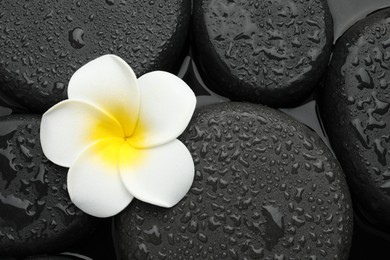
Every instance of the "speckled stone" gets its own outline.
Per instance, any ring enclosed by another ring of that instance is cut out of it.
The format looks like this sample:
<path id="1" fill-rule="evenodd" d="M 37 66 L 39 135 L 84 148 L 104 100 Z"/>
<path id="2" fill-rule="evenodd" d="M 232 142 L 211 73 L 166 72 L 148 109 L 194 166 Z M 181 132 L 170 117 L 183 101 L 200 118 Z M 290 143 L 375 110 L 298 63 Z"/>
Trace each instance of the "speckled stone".
<path id="1" fill-rule="evenodd" d="M 115 54 L 121 57 L 130 64 L 138 76 L 153 70 L 171 70 L 181 57 L 181 52 L 187 37 L 191 4 L 191 0 L 117 1 L 112 0 L 92 1 L 87 0 L 71 1 L 48 1 L 44 0 L 24 1 L 5 0 L 0 2 L 0 90 L 26 107 L 36 112 L 42 112 L 61 100 L 67 98 L 67 86 L 70 78 L 77 69 L 88 62 L 104 54 Z"/>
<path id="2" fill-rule="evenodd" d="M 290 0 L 254 1 L 240 0 L 236 1 L 224 0 L 200 0 L 194 2 L 194 23 L 193 23 L 195 59 L 204 79 L 213 90 L 233 100 L 246 101 L 264 104 L 275 107 L 285 107 L 294 106 L 306 99 L 316 86 L 327 65 L 331 52 L 333 37 L 333 26 L 330 11 L 326 0 L 314 0 L 300 1 Z"/>
<path id="3" fill-rule="evenodd" d="M 390 8 L 372 14 L 353 26 L 337 42 L 323 91 L 323 96 L 320 108 L 326 130 L 333 148 L 347 176 L 348 182 L 356 207 L 367 218 L 374 223 L 378 224 L 382 230 L 390 230 L 390 157 L 389 153 L 390 143 L 390 27 Z"/>
<path id="4" fill-rule="evenodd" d="M 189 126 L 180 138 L 190 150 L 195 163 L 195 180 L 189 193 L 174 207 L 167 209 L 158 207 L 135 200 L 115 219 L 121 259 L 293 259 L 347 259 L 352 235 L 352 209 L 348 189 L 341 169 L 338 163 L 316 133 L 281 112 L 258 105 L 239 103 L 224 103 L 201 108 L 196 111 Z"/>
<path id="5" fill-rule="evenodd" d="M 0 259 L 10 256 L 24 256 L 62 251 L 71 245 L 76 244 L 89 235 L 97 228 L 97 220 L 81 212 L 70 200 L 66 186 L 67 170 L 51 163 L 42 153 L 39 138 L 40 117 L 29 115 L 14 115 L 0 118 Z"/>

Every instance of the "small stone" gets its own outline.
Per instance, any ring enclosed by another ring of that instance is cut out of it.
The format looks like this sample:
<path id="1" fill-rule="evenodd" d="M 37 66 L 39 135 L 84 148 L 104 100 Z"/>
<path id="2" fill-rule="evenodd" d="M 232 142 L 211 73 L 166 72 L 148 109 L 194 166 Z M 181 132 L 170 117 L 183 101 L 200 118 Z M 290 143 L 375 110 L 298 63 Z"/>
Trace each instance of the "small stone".
<path id="1" fill-rule="evenodd" d="M 390 87 L 390 68 L 389 51 L 387 43 L 390 38 L 390 8 L 386 8 L 370 15 L 355 24 L 337 41 L 321 96 L 320 110 L 324 125 L 333 149 L 347 176 L 348 183 L 354 202 L 362 215 L 381 230 L 390 228 L 390 205 L 389 178 L 388 174 L 390 167 L 390 99 L 389 95 Z M 334 179 L 333 172 L 328 172 L 327 175 L 330 183 Z"/>
<path id="2" fill-rule="evenodd" d="M 272 1 L 223 0 L 219 1 L 211 0 L 196 0 L 194 4 L 193 40 L 194 48 L 194 59 L 197 63 L 203 78 L 208 86 L 219 94 L 236 101 L 247 101 L 275 107 L 288 107 L 297 105 L 309 96 L 325 71 L 331 52 L 333 37 L 333 26 L 331 14 L 326 0 L 316 0 L 298 1 L 294 0 Z"/>

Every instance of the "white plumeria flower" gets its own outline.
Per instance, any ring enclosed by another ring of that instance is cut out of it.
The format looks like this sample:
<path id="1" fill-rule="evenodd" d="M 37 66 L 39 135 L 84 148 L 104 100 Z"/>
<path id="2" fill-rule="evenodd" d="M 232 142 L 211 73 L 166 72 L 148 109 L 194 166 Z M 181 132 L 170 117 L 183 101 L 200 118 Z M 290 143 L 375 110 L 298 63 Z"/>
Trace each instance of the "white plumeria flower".
<path id="1" fill-rule="evenodd" d="M 40 137 L 43 151 L 47 158 L 57 164 L 69 168 L 67 184 L 70 197 L 74 204 L 88 214 L 99 217 L 107 217 L 115 215 L 124 209 L 134 198 L 163 207 L 171 207 L 179 202 L 191 187 L 194 175 L 194 162 L 188 150 L 177 138 L 186 128 L 195 109 L 196 99 L 191 89 L 179 78 L 167 72 L 157 71 L 148 73 L 137 79 L 133 71 L 125 61 L 115 55 L 105 55 L 90 62 L 77 70 L 70 80 L 68 88 L 68 99 L 57 104 L 47 111 L 42 117 Z"/>

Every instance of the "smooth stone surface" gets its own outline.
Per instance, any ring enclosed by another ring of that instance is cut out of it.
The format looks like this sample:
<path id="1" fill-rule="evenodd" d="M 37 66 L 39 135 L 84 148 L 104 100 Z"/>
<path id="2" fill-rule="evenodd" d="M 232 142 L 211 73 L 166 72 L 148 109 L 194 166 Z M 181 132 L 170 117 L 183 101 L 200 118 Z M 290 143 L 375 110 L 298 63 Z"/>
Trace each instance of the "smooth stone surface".
<path id="1" fill-rule="evenodd" d="M 12 109 L 11 109 L 7 107 L 0 106 L 0 117 L 10 115 L 12 113 Z"/>
<path id="2" fill-rule="evenodd" d="M 390 228 L 390 164 L 389 160 L 390 136 L 390 50 L 390 9 L 385 9 L 372 15 L 356 24 L 341 37 L 336 45 L 323 92 L 323 98 L 321 104 L 321 112 L 324 124 L 332 146 L 347 176 L 349 186 L 358 210 L 374 223 L 378 224 L 382 230 Z"/>
<path id="3" fill-rule="evenodd" d="M 363 0 L 328 0 L 329 5 L 332 15 L 334 23 L 334 31 L 335 39 L 337 39 L 350 27 L 355 23 L 363 18 L 369 14 L 382 8 L 390 7 L 390 0 L 369 0 L 371 1 Z"/>
<path id="4" fill-rule="evenodd" d="M 189 193 L 173 208 L 167 209 L 158 207 L 135 200 L 116 219 L 116 230 L 118 234 L 121 259 L 223 259 L 285 259 L 292 256 L 298 259 L 347 259 L 352 235 L 352 208 L 349 194 L 341 168 L 326 146 L 316 134 L 290 117 L 278 111 L 258 105 L 239 103 L 224 103 L 216 105 L 203 107 L 197 110 L 189 126 L 180 138 L 186 144 L 194 159 L 196 171 L 194 183 Z"/>
<path id="5" fill-rule="evenodd" d="M 67 170 L 51 163 L 42 153 L 39 138 L 40 117 L 31 115 L 15 115 L 0 118 L 0 258 L 7 256 L 25 256 L 45 253 L 60 252 L 77 243 L 82 243 L 82 239 L 93 233 L 97 226 L 97 220 L 85 214 L 75 207 L 69 198 L 66 186 Z"/>
<path id="6" fill-rule="evenodd" d="M 264 104 L 275 107 L 289 107 L 297 105 L 310 95 L 317 84 L 326 67 L 330 56 L 333 38 L 333 24 L 327 1 L 323 0 L 295 1 L 291 0 L 285 1 L 231 1 L 202 0 L 194 2 L 194 16 L 193 29 L 194 57 L 203 78 L 208 86 L 212 86 L 214 91 L 233 100 L 247 101 Z"/>
<path id="7" fill-rule="evenodd" d="M 32 256 L 22 259 L 23 260 L 89 260 L 108 259 L 115 259 L 115 257 L 113 258 L 104 258 L 101 256 L 102 257 L 97 259 L 95 258 L 93 259 L 79 254 L 69 253 L 61 253 L 63 254 L 55 255 L 46 255 L 36 256 Z"/>
<path id="8" fill-rule="evenodd" d="M 71 257 L 65 256 L 36 256 L 32 257 L 28 257 L 22 260 L 81 260 L 82 258 Z"/>
<path id="9" fill-rule="evenodd" d="M 190 0 L 119 1 L 48 1 L 42 0 L 29 2 L 5 0 L 0 2 L 0 79 L 0 88 L 7 95 L 33 111 L 38 112 L 43 112 L 59 101 L 67 98 L 67 87 L 69 79 L 76 70 L 87 62 L 105 54 L 115 54 L 121 57 L 130 64 L 138 76 L 153 70 L 172 70 L 181 57 L 181 51 L 187 38 L 191 4 Z"/>
<path id="10" fill-rule="evenodd" d="M 28 113 L 28 109 L 27 109 L 23 107 L 19 104 L 7 96 L 0 90 L 0 116 L 8 115 L 18 113 L 24 113 L 22 114 Z"/>

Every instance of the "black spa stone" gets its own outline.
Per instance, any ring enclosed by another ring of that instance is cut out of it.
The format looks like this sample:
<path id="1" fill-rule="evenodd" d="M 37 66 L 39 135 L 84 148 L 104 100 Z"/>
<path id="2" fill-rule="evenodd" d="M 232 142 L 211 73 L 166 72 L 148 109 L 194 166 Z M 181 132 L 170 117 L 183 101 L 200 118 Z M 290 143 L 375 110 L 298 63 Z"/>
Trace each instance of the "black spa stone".
<path id="1" fill-rule="evenodd" d="M 70 78 L 77 69 L 91 60 L 105 54 L 116 54 L 128 62 L 132 67 L 138 77 L 147 72 L 154 70 L 172 70 L 182 56 L 181 52 L 187 37 L 191 0 L 118 1 L 109 0 L 95 1 L 84 0 L 74 1 L 47 1 L 43 0 L 23 1 L 4 0 L 0 2 L 0 90 L 24 106 L 35 112 L 42 112 L 61 100 L 67 98 L 67 85 Z"/>
<path id="2" fill-rule="evenodd" d="M 310 95 L 315 87 L 326 67 L 331 51 L 333 36 L 333 23 L 326 0 L 284 1 L 270 1 L 224 0 L 220 1 L 212 0 L 200 0 L 194 2 L 193 42 L 195 46 L 195 58 L 202 75 L 212 90 L 233 100 L 239 100 L 260 103 L 275 107 L 288 107 L 297 105 Z"/>
<path id="3" fill-rule="evenodd" d="M 34 257 L 29 257 L 22 259 L 25 260 L 81 260 L 86 258 L 81 258 L 73 256 L 32 256 Z"/>
<path id="4" fill-rule="evenodd" d="M 50 255 L 32 256 L 21 259 L 24 260 L 83 260 L 92 259 L 90 258 L 79 254 L 65 253 L 61 255 Z M 103 259 L 108 259 L 101 257 L 103 258 L 94 259 L 94 260 Z"/>
<path id="5" fill-rule="evenodd" d="M 189 126 L 180 138 L 186 145 L 192 154 L 196 169 L 194 182 L 190 191 L 176 206 L 168 209 L 158 207 L 135 200 L 115 219 L 121 259 L 347 259 L 352 235 L 352 208 L 349 194 L 342 170 L 336 160 L 328 149 L 314 132 L 281 112 L 258 105 L 238 103 L 225 103 L 201 108 L 197 110 Z"/>
<path id="6" fill-rule="evenodd" d="M 0 118 L 0 260 L 8 256 L 24 256 L 62 251 L 75 244 L 79 243 L 83 239 L 93 233 L 97 226 L 96 219 L 85 214 L 75 207 L 68 195 L 66 183 L 67 175 L 67 169 L 52 164 L 42 153 L 39 138 L 40 117 L 29 115 L 15 115 Z"/>
<path id="7" fill-rule="evenodd" d="M 390 141 L 390 9 L 385 9 L 371 15 L 354 25 L 337 42 L 327 77 L 326 85 L 323 89 L 323 96 L 321 107 L 321 112 L 326 130 L 333 148 L 346 174 L 353 200 L 356 204 L 356 208 L 372 222 L 378 224 L 382 230 L 390 230 L 390 157 L 389 153 Z"/>

